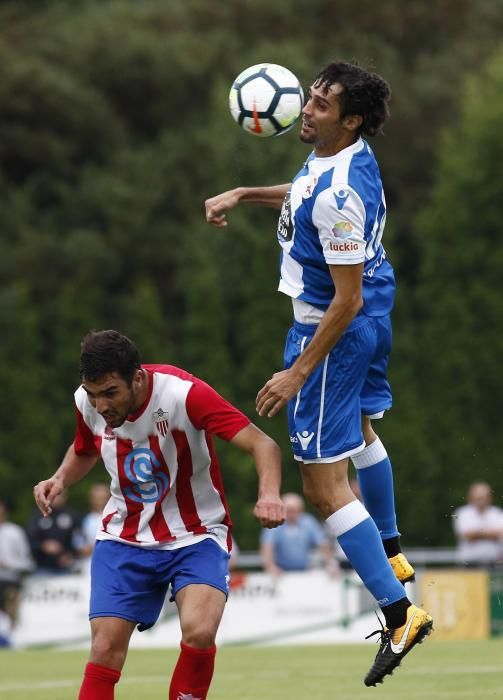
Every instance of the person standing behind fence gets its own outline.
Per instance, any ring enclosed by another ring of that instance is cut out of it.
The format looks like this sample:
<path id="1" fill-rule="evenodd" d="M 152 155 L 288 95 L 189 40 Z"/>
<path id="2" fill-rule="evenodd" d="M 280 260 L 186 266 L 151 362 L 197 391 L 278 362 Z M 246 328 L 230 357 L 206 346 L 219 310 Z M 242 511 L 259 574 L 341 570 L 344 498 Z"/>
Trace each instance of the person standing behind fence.
<path id="1" fill-rule="evenodd" d="M 338 573 L 338 568 L 327 535 L 319 522 L 313 515 L 304 512 L 304 499 L 296 493 L 285 493 L 282 498 L 286 511 L 286 518 L 284 523 L 274 530 L 263 530 L 261 536 L 261 546 L 260 550 L 262 562 L 265 571 L 272 575 L 278 575 L 286 571 L 304 571 L 310 567 L 313 553 L 319 552 L 324 561 L 327 571 L 332 575 Z"/>
<path id="2" fill-rule="evenodd" d="M 88 498 L 90 510 L 82 519 L 82 546 L 80 551 L 81 555 L 87 557 L 91 555 L 95 544 L 98 531 L 102 529 L 103 512 L 111 496 L 110 490 L 109 486 L 103 483 L 96 483 L 91 486 L 88 494 Z"/>
<path id="3" fill-rule="evenodd" d="M 467 504 L 457 509 L 454 514 L 453 525 L 458 542 L 457 557 L 459 563 L 466 566 L 494 566 L 498 564 L 503 564 L 503 509 L 492 504 L 492 491 L 490 485 L 485 482 L 474 482 L 469 487 L 467 495 Z"/>
<path id="4" fill-rule="evenodd" d="M 79 547 L 82 540 L 80 515 L 72 508 L 66 505 L 67 496 L 66 491 L 61 491 L 54 500 L 51 512 L 45 516 L 35 511 L 28 525 L 27 530 L 32 550 L 37 566 L 37 573 L 51 575 L 72 573 L 78 556 Z"/>
<path id="5" fill-rule="evenodd" d="M 8 507 L 4 501 L 0 501 L 0 628 L 0 646 L 10 646 L 10 632 L 16 621 L 23 576 L 31 571 L 35 567 L 31 555 L 29 542 L 23 528 L 9 521 Z"/>

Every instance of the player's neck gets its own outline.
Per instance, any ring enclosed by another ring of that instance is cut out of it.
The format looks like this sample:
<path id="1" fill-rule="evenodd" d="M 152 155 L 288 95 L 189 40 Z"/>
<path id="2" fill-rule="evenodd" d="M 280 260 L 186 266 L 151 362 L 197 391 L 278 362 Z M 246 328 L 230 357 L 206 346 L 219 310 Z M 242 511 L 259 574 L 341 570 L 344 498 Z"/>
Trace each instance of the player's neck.
<path id="1" fill-rule="evenodd" d="M 326 158 L 334 156 L 349 147 L 355 144 L 359 140 L 359 135 L 349 135 L 338 139 L 337 141 L 329 144 L 318 144 L 314 146 L 314 152 L 316 157 L 321 158 Z"/>

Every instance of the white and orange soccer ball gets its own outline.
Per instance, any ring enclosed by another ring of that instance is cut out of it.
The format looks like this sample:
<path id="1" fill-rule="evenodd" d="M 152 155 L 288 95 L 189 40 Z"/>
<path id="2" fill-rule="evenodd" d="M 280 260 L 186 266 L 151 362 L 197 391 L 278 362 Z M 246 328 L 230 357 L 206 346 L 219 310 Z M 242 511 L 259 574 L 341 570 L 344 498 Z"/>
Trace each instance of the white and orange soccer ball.
<path id="1" fill-rule="evenodd" d="M 303 90 L 297 77 L 288 69 L 280 65 L 269 63 L 261 63 L 250 67 L 241 72 L 233 82 L 229 96 L 229 104 L 231 113 L 236 122 L 246 131 L 260 137 L 267 137 L 282 134 L 292 128 L 301 113 L 304 100 Z"/>

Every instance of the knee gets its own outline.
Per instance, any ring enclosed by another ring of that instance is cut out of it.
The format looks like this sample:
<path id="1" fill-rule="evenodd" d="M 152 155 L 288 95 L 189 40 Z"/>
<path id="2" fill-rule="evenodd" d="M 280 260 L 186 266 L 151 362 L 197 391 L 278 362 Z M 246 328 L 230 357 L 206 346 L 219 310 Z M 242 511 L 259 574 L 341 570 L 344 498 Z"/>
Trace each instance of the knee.
<path id="1" fill-rule="evenodd" d="M 350 487 L 346 473 L 333 474 L 331 479 L 320 482 L 306 470 L 303 474 L 303 489 L 305 497 L 325 520 L 336 511 L 343 507 L 355 499 L 355 497 Z"/>
<path id="2" fill-rule="evenodd" d="M 215 645 L 216 631 L 214 626 L 203 620 L 187 623 L 182 630 L 182 641 L 189 646 L 202 649 L 209 648 Z"/>
<path id="3" fill-rule="evenodd" d="M 332 514 L 336 508 L 336 500 L 334 494 L 319 488 L 315 483 L 310 480 L 304 480 L 303 491 L 306 500 L 325 518 Z"/>
<path id="4" fill-rule="evenodd" d="M 125 661 L 127 653 L 127 647 L 105 634 L 96 634 L 92 640 L 91 653 L 91 662 L 114 669 L 121 670 Z"/>

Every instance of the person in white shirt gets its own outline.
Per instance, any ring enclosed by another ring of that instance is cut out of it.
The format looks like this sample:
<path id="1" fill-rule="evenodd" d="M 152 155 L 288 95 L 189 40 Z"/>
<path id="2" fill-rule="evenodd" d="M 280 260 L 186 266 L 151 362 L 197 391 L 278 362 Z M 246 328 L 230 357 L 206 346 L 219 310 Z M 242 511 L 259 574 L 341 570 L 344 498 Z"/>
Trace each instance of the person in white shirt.
<path id="1" fill-rule="evenodd" d="M 475 482 L 470 485 L 467 495 L 467 505 L 458 508 L 454 514 L 453 523 L 455 533 L 458 540 L 457 556 L 459 564 L 471 566 L 494 566 L 498 564 L 503 564 L 503 509 L 492 504 L 492 490 L 487 482 Z"/>
<path id="2" fill-rule="evenodd" d="M 0 500 L 0 641 L 0 645 L 6 646 L 10 645 L 10 631 L 16 620 L 23 575 L 33 570 L 34 564 L 31 554 L 29 542 L 23 528 L 9 521 L 7 504 Z"/>

